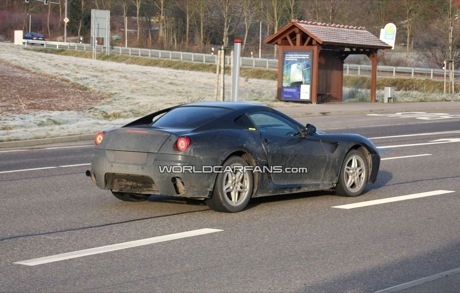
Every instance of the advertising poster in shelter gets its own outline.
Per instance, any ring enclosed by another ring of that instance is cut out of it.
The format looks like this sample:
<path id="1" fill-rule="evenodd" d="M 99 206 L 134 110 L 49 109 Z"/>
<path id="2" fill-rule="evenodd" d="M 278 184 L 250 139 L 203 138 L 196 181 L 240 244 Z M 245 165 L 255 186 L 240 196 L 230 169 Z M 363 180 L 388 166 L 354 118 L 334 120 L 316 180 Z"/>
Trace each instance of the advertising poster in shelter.
<path id="1" fill-rule="evenodd" d="M 282 95 L 281 100 L 287 100 L 310 101 L 311 99 L 312 52 L 313 51 L 283 51 L 283 68 L 282 91 Z"/>

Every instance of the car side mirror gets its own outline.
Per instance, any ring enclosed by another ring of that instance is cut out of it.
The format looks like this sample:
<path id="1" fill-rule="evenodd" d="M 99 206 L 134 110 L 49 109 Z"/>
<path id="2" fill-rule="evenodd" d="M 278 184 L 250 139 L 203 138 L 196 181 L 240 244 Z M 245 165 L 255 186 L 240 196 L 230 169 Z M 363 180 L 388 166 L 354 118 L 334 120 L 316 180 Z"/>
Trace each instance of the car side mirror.
<path id="1" fill-rule="evenodd" d="M 307 124 L 305 130 L 305 134 L 306 136 L 311 135 L 315 133 L 316 133 L 317 130 L 315 126 L 311 124 Z"/>

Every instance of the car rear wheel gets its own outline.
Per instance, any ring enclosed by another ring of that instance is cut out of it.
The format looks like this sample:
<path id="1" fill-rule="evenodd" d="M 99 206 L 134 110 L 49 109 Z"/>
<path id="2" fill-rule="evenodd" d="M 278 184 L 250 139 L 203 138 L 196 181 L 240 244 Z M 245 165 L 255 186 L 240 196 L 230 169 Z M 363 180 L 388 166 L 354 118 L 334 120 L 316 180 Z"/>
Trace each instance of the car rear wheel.
<path id="1" fill-rule="evenodd" d="M 214 188 L 214 191 L 212 197 L 206 200 L 206 204 L 212 209 L 216 211 L 227 212 L 239 212 L 245 208 L 251 198 L 253 189 L 253 172 L 247 168 L 248 164 L 243 158 L 235 156 L 230 158 L 223 164 L 222 173 L 218 174 Z"/>
<path id="2" fill-rule="evenodd" d="M 150 195 L 142 194 L 129 193 L 117 192 L 112 191 L 112 194 L 118 199 L 123 201 L 134 202 L 139 202 L 146 201 L 149 199 Z"/>
<path id="3" fill-rule="evenodd" d="M 343 163 L 337 187 L 336 186 L 336 191 L 338 195 L 347 196 L 358 196 L 362 194 L 367 184 L 368 178 L 368 163 L 365 155 L 362 151 L 358 150 L 351 150 L 347 155 Z"/>

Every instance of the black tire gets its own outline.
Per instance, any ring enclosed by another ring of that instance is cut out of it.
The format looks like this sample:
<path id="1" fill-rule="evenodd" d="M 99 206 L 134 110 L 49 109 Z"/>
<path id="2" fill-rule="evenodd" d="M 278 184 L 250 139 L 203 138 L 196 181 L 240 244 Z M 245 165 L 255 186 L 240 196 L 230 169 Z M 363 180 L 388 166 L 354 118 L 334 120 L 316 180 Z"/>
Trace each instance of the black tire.
<path id="1" fill-rule="evenodd" d="M 149 199 L 150 195 L 146 194 L 125 193 L 121 192 L 116 192 L 112 191 L 112 194 L 118 199 L 123 201 L 132 202 L 139 202 L 146 201 Z"/>
<path id="2" fill-rule="evenodd" d="M 336 189 L 337 195 L 353 197 L 361 195 L 363 193 L 368 181 L 369 173 L 369 165 L 366 156 L 362 151 L 358 150 L 351 150 L 346 156 L 342 164 L 338 182 Z"/>
<path id="3" fill-rule="evenodd" d="M 216 180 L 212 197 L 206 200 L 206 204 L 212 209 L 216 211 L 233 213 L 242 211 L 247 205 L 252 196 L 253 190 L 253 172 L 244 167 L 250 166 L 242 157 L 232 156 L 223 164 L 222 173 L 219 173 Z"/>

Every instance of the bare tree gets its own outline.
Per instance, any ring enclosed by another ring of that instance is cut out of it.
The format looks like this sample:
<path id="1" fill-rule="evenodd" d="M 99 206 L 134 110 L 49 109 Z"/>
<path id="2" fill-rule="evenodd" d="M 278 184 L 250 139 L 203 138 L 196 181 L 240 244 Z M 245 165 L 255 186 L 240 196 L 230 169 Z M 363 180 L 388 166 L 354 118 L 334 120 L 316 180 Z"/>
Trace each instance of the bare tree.
<path id="1" fill-rule="evenodd" d="M 159 9 L 160 13 L 158 23 L 159 21 L 159 29 L 158 40 L 160 44 L 165 44 L 166 42 L 166 37 L 165 32 L 167 31 L 165 27 L 166 23 L 166 15 L 165 17 L 166 5 L 165 0 L 155 0 L 154 2 L 155 6 Z"/>
<path id="2" fill-rule="evenodd" d="M 124 37 L 125 47 L 128 47 L 128 15 L 127 17 L 128 9 L 128 0 L 119 0 L 121 5 L 123 14 L 124 32 Z"/>
<path id="3" fill-rule="evenodd" d="M 205 19 L 207 14 L 208 8 L 208 0 L 197 0 L 195 1 L 197 16 L 198 16 L 199 34 L 199 45 L 201 51 L 203 45 L 204 45 L 205 25 Z"/>
<path id="4" fill-rule="evenodd" d="M 271 0 L 269 1 L 264 1 L 262 9 L 266 19 L 268 34 L 275 33 L 279 28 L 280 23 L 286 7 L 285 2 L 287 0 Z M 277 46 L 274 46 L 274 55 L 276 58 L 277 52 Z M 271 27 L 273 31 L 270 32 Z"/>
<path id="5" fill-rule="evenodd" d="M 86 12 L 87 7 L 86 6 L 87 2 L 86 1 L 88 0 L 80 0 L 80 4 L 81 16 L 79 20 L 78 31 L 78 35 L 80 38 L 82 29 L 83 23 L 83 19 Z"/>
<path id="6" fill-rule="evenodd" d="M 260 3 L 258 0 L 242 0 L 242 10 L 245 29 L 244 30 L 244 37 L 242 47 L 242 51 L 244 52 L 248 37 L 251 24 L 252 24 L 254 16 L 257 11 L 257 9 L 253 9 Z"/>
<path id="7" fill-rule="evenodd" d="M 228 45 L 229 37 L 230 33 L 236 28 L 239 21 L 239 15 L 241 11 L 236 12 L 239 2 L 232 0 L 215 0 L 217 10 L 220 15 L 221 19 L 223 23 L 223 31 L 222 42 L 224 47 Z"/>
<path id="8" fill-rule="evenodd" d="M 141 28 L 140 15 L 140 11 L 142 3 L 142 0 L 132 0 L 132 2 L 135 6 L 136 10 L 136 14 L 137 32 L 137 42 L 139 45 L 140 41 L 140 34 Z"/>
<path id="9" fill-rule="evenodd" d="M 190 31 L 190 27 L 191 21 L 195 14 L 197 10 L 197 9 L 193 8 L 196 7 L 196 1 L 192 0 L 176 0 L 176 4 L 178 8 L 184 12 L 185 16 L 185 45 L 188 46 L 190 39 L 189 35 Z"/>
<path id="10" fill-rule="evenodd" d="M 292 20 L 297 19 L 300 15 L 300 11 L 299 6 L 300 8 L 299 1 L 300 0 L 288 0 L 286 5 L 287 11 L 288 13 L 290 18 L 288 19 Z"/>

